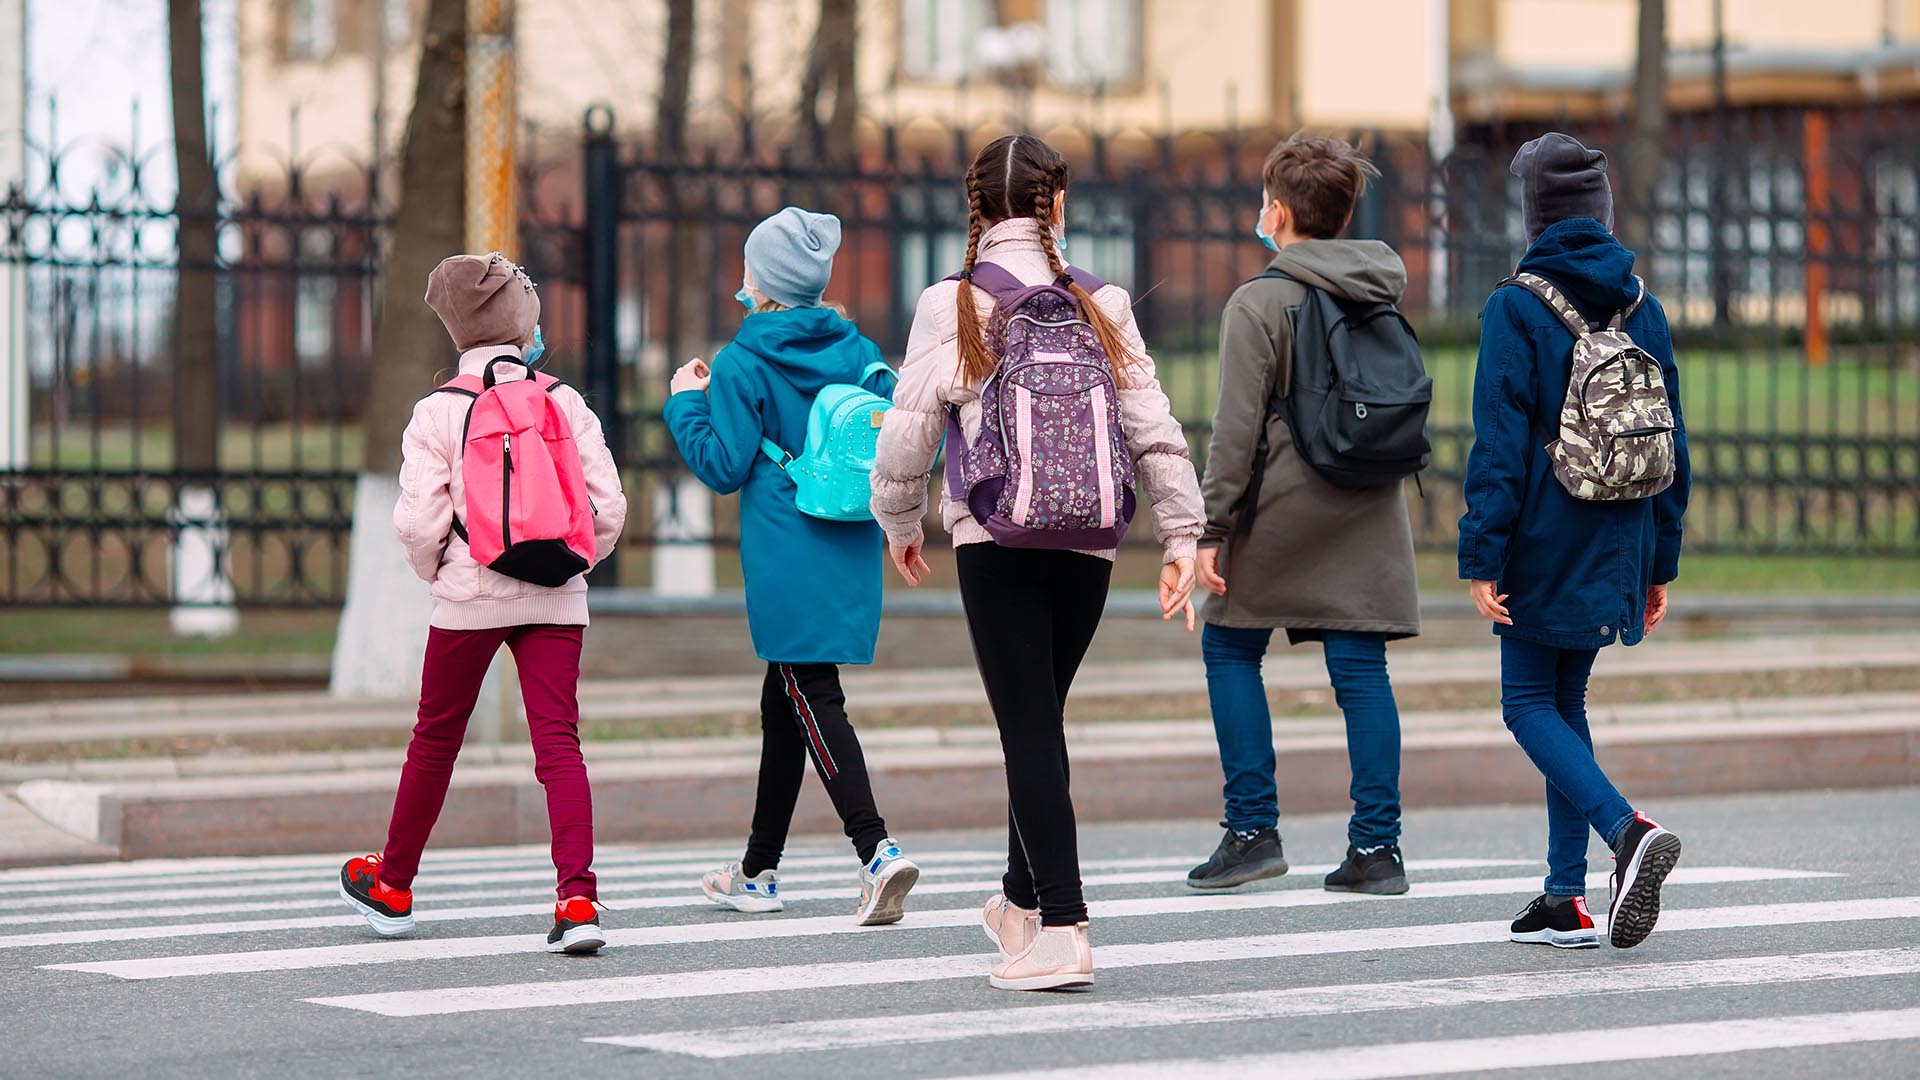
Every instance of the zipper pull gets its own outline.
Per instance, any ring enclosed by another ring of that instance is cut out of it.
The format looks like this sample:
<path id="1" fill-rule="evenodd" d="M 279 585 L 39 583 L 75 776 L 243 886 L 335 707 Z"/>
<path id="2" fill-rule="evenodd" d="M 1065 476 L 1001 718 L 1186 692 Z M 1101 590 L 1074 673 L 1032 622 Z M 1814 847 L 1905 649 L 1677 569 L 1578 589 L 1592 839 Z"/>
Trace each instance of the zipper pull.
<path id="1" fill-rule="evenodd" d="M 505 470 L 509 472 L 513 471 L 513 465 L 511 451 L 511 438 L 510 433 L 503 434 L 503 457 Z"/>

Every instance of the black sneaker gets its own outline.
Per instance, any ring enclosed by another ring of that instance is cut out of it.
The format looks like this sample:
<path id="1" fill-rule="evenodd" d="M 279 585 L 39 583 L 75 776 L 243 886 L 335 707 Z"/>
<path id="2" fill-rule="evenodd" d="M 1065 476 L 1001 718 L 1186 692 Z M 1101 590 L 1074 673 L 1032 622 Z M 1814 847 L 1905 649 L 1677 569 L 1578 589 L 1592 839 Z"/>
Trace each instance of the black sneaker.
<path id="1" fill-rule="evenodd" d="M 1194 868 L 1187 877 L 1189 888 L 1209 890 L 1232 888 L 1260 880 L 1279 877 L 1287 873 L 1289 868 L 1283 855 L 1282 840 L 1275 827 L 1259 829 L 1250 839 L 1244 839 L 1232 829 L 1227 829 L 1217 848 L 1206 862 Z"/>
<path id="2" fill-rule="evenodd" d="M 1642 942 L 1653 930 L 1660 914 L 1660 891 L 1662 884 L 1677 862 L 1682 848 L 1680 838 L 1637 812 L 1635 817 L 1618 838 L 1615 847 L 1615 870 L 1611 878 L 1613 892 L 1609 914 L 1609 935 L 1611 944 L 1617 948 L 1631 948 Z"/>
<path id="3" fill-rule="evenodd" d="M 1400 895 L 1409 891 L 1401 852 L 1397 845 L 1388 844 L 1362 849 L 1349 846 L 1344 862 L 1325 878 L 1324 886 L 1327 891 L 1364 893 L 1378 895 Z"/>
<path id="4" fill-rule="evenodd" d="M 1510 941 L 1525 943 L 1542 943 L 1565 949 L 1599 948 L 1599 935 L 1587 909 L 1584 897 L 1571 897 L 1564 903 L 1554 903 L 1544 894 L 1532 901 L 1514 920 L 1510 928 Z"/>
<path id="5" fill-rule="evenodd" d="M 549 952 L 583 955 L 595 952 L 607 944 L 604 933 L 599 925 L 597 912 L 593 902 L 582 898 L 575 898 L 556 905 L 555 923 L 547 938 Z"/>

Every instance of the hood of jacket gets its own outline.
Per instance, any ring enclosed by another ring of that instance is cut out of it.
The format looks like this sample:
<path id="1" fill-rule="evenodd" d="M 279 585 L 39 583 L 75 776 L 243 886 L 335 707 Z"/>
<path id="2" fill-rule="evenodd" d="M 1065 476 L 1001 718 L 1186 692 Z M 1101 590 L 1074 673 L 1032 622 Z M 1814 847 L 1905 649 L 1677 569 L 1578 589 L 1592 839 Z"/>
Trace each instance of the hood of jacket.
<path id="1" fill-rule="evenodd" d="M 1522 257 L 1517 270 L 1537 274 L 1556 284 L 1590 322 L 1603 321 L 1629 306 L 1639 293 L 1633 273 L 1636 256 L 1599 222 L 1590 218 L 1565 219 L 1548 227 Z"/>
<path id="2" fill-rule="evenodd" d="M 1401 257 L 1383 241 L 1365 239 L 1310 239 L 1286 245 L 1269 263 L 1270 268 L 1282 271 L 1303 283 L 1320 288 L 1338 297 L 1354 301 L 1378 303 L 1399 303 L 1407 283 L 1407 272 Z"/>
<path id="3" fill-rule="evenodd" d="M 812 395 L 831 383 L 858 382 L 861 369 L 879 357 L 877 349 L 861 335 L 856 325 L 829 308 L 818 307 L 753 313 L 744 319 L 733 341 L 733 346 L 759 358 L 803 394 Z"/>

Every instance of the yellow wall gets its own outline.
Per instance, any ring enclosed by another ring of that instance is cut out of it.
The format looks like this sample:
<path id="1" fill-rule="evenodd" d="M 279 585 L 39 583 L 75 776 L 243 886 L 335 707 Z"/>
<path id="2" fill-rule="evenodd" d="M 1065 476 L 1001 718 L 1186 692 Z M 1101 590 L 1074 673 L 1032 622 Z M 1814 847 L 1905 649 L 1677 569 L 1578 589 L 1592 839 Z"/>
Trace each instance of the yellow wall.
<path id="1" fill-rule="evenodd" d="M 1430 109 L 1429 6 L 1424 0 L 1379 0 L 1365 5 L 1365 16 L 1356 16 L 1356 6 L 1348 0 L 1301 0 L 1298 42 L 1302 119 L 1307 125 L 1329 127 L 1375 127 L 1425 129 Z"/>

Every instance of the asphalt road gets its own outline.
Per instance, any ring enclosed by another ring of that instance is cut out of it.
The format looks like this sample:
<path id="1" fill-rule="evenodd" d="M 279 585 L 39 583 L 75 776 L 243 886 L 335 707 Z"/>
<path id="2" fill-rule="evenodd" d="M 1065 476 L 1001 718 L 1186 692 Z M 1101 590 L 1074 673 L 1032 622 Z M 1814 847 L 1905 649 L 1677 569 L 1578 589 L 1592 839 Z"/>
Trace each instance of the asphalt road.
<path id="1" fill-rule="evenodd" d="M 1562 1075 L 1575 1068 L 1657 1077 L 1920 1076 L 1920 790 L 1683 800 L 1646 807 L 1687 843 L 1659 931 L 1637 950 L 1565 952 L 1504 942 L 1504 922 L 1537 891 L 1545 821 L 1537 808 L 1412 813 L 1404 836 L 1416 889 L 1406 898 L 1333 898 L 1317 878 L 1344 850 L 1343 821 L 1323 816 L 1282 822 L 1294 875 L 1230 895 L 1193 896 L 1179 879 L 1218 839 L 1209 821 L 1100 826 L 1082 830 L 1099 984 L 1086 992 L 1011 995 L 986 986 L 987 946 L 973 914 L 997 881 L 995 833 L 903 836 L 927 872 L 900 927 L 853 930 L 853 859 L 836 842 L 814 838 L 789 852 L 786 913 L 749 917 L 704 906 L 695 886 L 699 866 L 735 856 L 733 845 L 603 849 L 599 868 L 614 945 L 592 959 L 544 954 L 549 873 L 542 849 L 432 852 L 416 887 L 421 923 L 407 942 L 380 942 L 333 897 L 335 859 L 299 857 L 84 866 L 0 872 L 0 1076 L 347 1076 L 942 1077 L 1069 1069 L 1084 1076 L 1405 1076 L 1515 1069 Z M 1589 897 L 1604 912 L 1604 875 Z"/>

